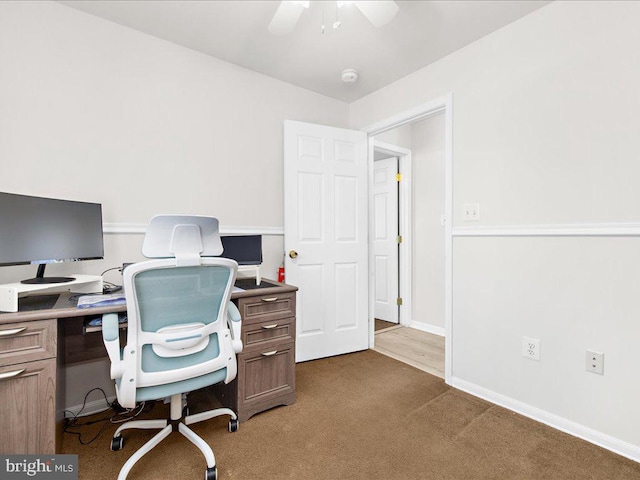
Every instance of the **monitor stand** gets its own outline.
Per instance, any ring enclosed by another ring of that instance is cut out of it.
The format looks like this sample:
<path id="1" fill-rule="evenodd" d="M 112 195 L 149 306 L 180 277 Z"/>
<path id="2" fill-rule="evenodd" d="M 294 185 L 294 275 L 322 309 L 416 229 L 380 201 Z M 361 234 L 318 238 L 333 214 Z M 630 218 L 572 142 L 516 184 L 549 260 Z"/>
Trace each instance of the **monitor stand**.
<path id="1" fill-rule="evenodd" d="M 20 283 L 24 284 L 33 285 L 51 284 L 72 282 L 76 279 L 73 277 L 44 277 L 44 273 L 46 264 L 39 264 L 36 277 L 29 279 L 22 280 Z"/>
<path id="2" fill-rule="evenodd" d="M 101 276 L 91 275 L 74 274 L 74 280 L 63 283 L 51 283 L 29 284 L 22 283 L 4 284 L 0 285 L 0 312 L 18 312 L 18 299 L 27 296 L 53 294 L 57 293 L 68 292 L 84 294 L 97 293 L 102 293 L 103 289 L 103 281 Z"/>
<path id="3" fill-rule="evenodd" d="M 18 306 L 18 311 L 34 311 L 46 309 L 53 309 L 59 299 L 60 295 L 58 294 L 51 295 L 37 295 L 24 297 L 19 299 Z"/>

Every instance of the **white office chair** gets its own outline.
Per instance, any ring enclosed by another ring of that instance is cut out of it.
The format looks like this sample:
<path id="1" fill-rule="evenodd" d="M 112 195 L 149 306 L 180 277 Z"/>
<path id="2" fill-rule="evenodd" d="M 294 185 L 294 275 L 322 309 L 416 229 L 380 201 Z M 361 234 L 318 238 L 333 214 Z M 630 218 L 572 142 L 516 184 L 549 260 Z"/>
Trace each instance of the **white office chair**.
<path id="1" fill-rule="evenodd" d="M 233 381 L 237 372 L 236 354 L 242 350 L 240 313 L 230 300 L 238 263 L 232 260 L 206 257 L 220 255 L 222 251 L 217 219 L 209 217 L 160 215 L 152 218 L 145 236 L 142 251 L 144 257 L 156 259 L 129 265 L 123 273 L 128 320 L 127 341 L 124 350 L 120 350 L 117 313 L 103 315 L 103 337 L 111 362 L 111 378 L 115 380 L 118 401 L 123 407 L 134 408 L 137 402 L 170 397 L 170 420 L 142 420 L 125 422 L 115 431 L 110 448 L 118 451 L 123 445 L 122 431 L 129 428 L 162 429 L 122 466 L 118 479 L 123 480 L 137 461 L 176 429 L 202 451 L 207 463 L 205 480 L 214 480 L 218 477 L 215 458 L 210 446 L 186 426 L 221 415 L 230 415 L 229 432 L 238 429 L 237 415 L 230 409 L 222 408 L 191 415 L 183 404 L 183 393 L 218 383 Z"/>

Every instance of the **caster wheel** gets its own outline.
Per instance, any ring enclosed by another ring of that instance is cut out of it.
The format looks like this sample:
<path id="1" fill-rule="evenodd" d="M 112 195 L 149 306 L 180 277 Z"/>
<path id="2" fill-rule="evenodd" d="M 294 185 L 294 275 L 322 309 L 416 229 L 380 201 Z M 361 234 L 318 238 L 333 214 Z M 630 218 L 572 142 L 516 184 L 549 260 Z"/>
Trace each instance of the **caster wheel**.
<path id="1" fill-rule="evenodd" d="M 213 466 L 215 467 L 209 468 L 205 471 L 205 480 L 217 480 L 217 467 Z"/>
<path id="2" fill-rule="evenodd" d="M 110 451 L 116 451 L 122 449 L 124 444 L 124 440 L 122 436 L 122 435 L 119 434 L 118 436 L 112 438 L 111 445 L 110 449 L 112 450 Z"/>
<path id="3" fill-rule="evenodd" d="M 234 432 L 238 430 L 239 424 L 238 420 L 236 419 L 230 419 L 228 427 L 229 432 Z"/>

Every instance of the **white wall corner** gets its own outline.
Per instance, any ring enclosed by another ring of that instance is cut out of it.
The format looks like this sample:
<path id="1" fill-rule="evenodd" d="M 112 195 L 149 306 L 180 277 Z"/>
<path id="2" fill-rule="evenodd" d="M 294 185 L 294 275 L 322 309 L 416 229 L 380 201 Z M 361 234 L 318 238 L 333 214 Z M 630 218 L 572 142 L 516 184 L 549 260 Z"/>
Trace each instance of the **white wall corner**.
<path id="1" fill-rule="evenodd" d="M 413 320 L 412 320 L 408 326 L 415 329 L 443 337 L 445 336 L 445 328 Z"/>

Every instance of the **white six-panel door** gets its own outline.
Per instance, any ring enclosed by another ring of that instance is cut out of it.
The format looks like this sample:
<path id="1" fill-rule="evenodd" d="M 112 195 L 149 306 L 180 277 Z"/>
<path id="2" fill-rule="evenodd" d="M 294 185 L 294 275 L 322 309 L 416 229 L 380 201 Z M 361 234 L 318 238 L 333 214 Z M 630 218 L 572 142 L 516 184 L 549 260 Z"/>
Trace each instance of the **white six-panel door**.
<path id="1" fill-rule="evenodd" d="M 398 169 L 398 161 L 396 157 L 374 161 L 372 185 L 373 233 L 373 259 L 374 281 L 374 314 L 375 318 L 398 324 L 398 307 L 397 302 L 398 292 L 398 183 L 396 176 Z"/>
<path id="2" fill-rule="evenodd" d="M 361 350 L 368 348 L 368 256 L 367 233 L 367 154 L 366 133 L 293 121 L 284 121 L 284 218 L 286 283 L 298 286 L 296 320 L 296 362 L 304 361 Z"/>

